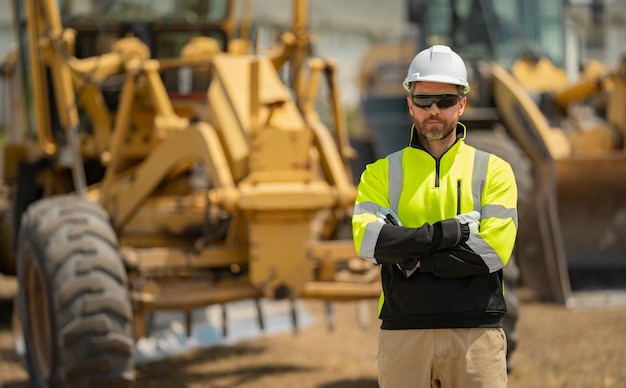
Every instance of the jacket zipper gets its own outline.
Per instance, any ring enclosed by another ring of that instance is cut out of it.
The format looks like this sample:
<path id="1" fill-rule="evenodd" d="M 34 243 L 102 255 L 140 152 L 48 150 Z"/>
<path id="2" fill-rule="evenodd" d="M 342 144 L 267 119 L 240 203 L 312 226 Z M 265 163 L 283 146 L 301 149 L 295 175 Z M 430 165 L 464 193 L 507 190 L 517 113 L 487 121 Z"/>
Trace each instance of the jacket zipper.
<path id="1" fill-rule="evenodd" d="M 457 208 L 456 213 L 457 215 L 461 214 L 461 179 L 458 179 L 457 182 Z"/>

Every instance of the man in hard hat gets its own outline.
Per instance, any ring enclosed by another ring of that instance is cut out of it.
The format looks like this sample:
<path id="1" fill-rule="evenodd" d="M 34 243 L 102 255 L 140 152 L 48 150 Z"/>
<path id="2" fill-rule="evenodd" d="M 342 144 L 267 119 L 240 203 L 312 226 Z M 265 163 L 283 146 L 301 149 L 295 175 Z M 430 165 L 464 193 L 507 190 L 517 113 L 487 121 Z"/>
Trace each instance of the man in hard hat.
<path id="1" fill-rule="evenodd" d="M 413 119 L 408 146 L 368 165 L 361 176 L 353 217 L 353 238 L 359 256 L 381 265 L 382 292 L 379 305 L 379 317 L 382 321 L 379 337 L 378 367 L 380 387 L 505 387 L 507 383 L 506 340 L 501 321 L 506 309 L 503 293 L 503 268 L 511 256 L 517 232 L 517 189 L 511 165 L 496 156 L 476 149 L 464 143 L 467 128 L 458 121 L 466 106 L 469 86 L 465 64 L 459 55 L 446 46 L 436 45 L 420 52 L 414 57 L 403 85 L 409 94 L 407 98 L 408 110 Z"/>

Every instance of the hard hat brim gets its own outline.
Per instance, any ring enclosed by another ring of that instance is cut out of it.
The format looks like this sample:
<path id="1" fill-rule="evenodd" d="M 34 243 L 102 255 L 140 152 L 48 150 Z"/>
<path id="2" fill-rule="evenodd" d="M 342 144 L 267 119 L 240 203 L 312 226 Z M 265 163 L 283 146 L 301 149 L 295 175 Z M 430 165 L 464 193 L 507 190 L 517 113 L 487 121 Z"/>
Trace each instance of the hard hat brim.
<path id="1" fill-rule="evenodd" d="M 440 75 L 426 76 L 422 76 L 418 73 L 414 73 L 406 77 L 405 81 L 403 83 L 404 88 L 408 92 L 410 92 L 411 83 L 416 82 L 432 82 L 450 84 L 464 87 L 464 94 L 469 93 L 470 88 L 469 84 L 466 79 L 461 78 L 457 78 Z"/>

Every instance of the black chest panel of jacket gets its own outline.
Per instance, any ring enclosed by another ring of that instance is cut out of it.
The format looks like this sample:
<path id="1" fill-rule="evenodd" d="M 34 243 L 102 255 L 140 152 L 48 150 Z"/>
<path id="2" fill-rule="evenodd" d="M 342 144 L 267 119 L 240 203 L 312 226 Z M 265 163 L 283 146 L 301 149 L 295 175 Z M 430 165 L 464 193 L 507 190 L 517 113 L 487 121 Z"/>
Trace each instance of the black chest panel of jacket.
<path id="1" fill-rule="evenodd" d="M 417 271 L 407 279 L 396 266 L 384 264 L 381 268 L 383 290 L 385 297 L 379 316 L 382 320 L 381 329 L 419 329 L 442 328 L 501 327 L 501 317 L 506 313 L 506 305 L 502 288 L 502 270 L 494 272 L 462 277 L 450 278 L 437 277 L 433 273 Z"/>

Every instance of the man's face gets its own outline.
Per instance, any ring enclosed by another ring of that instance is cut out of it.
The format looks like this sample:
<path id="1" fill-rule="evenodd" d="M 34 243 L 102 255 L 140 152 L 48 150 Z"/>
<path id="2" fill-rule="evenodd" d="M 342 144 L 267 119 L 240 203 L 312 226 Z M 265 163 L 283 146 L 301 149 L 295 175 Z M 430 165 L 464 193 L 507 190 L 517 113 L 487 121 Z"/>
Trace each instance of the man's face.
<path id="1" fill-rule="evenodd" d="M 452 134 L 464 109 L 466 102 L 465 97 L 455 99 L 454 95 L 458 95 L 458 91 L 456 85 L 430 82 L 416 82 L 412 88 L 411 94 L 413 96 L 417 96 L 416 100 L 420 105 L 429 104 L 429 95 L 451 95 L 446 97 L 439 97 L 445 99 L 437 105 L 437 103 L 432 103 L 428 108 L 417 106 L 412 102 L 411 96 L 407 98 L 409 112 L 411 116 L 419 134 L 429 141 L 438 141 L 446 138 Z M 445 107 L 451 104 L 455 105 Z"/>

